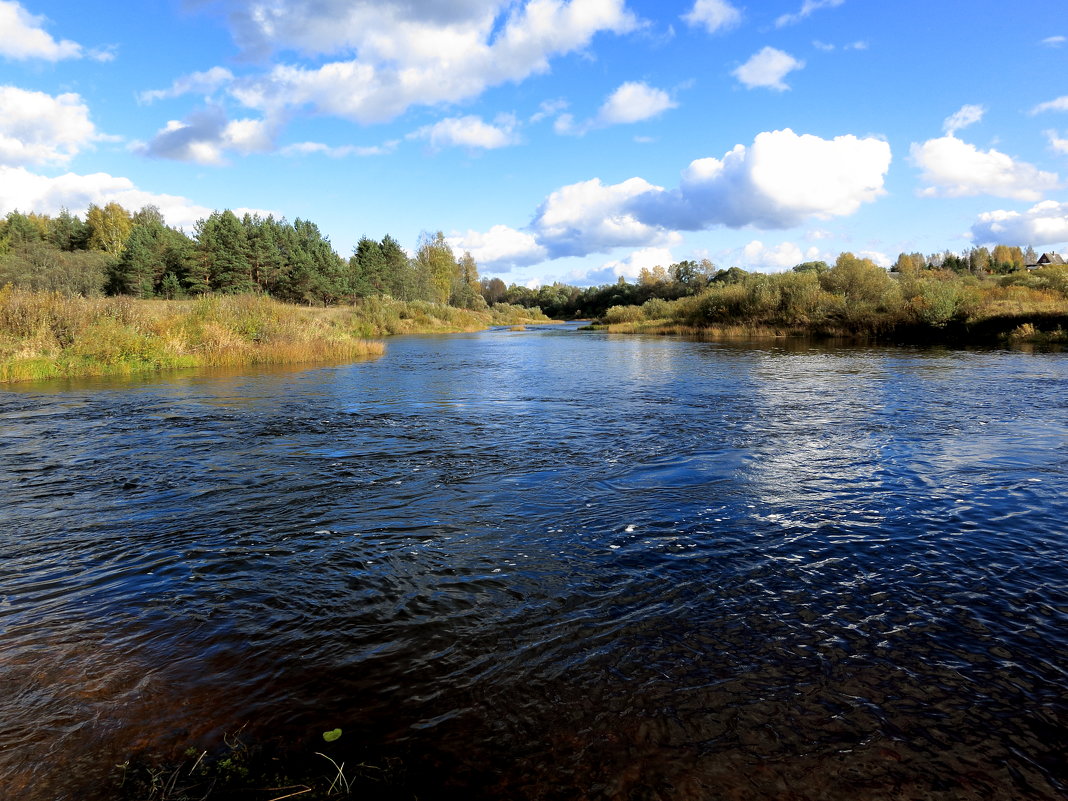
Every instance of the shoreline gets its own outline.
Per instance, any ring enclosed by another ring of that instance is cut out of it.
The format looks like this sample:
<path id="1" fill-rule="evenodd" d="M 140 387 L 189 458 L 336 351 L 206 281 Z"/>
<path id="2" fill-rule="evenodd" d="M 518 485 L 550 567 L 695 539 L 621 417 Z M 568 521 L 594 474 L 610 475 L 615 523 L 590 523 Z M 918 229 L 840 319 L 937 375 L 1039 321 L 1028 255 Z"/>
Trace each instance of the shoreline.
<path id="1" fill-rule="evenodd" d="M 208 295 L 190 300 L 143 300 L 126 297 L 84 297 L 20 290 L 7 286 L 0 289 L 0 386 L 40 380 L 145 374 L 183 368 L 330 363 L 377 358 L 385 353 L 384 337 L 400 334 L 475 332 L 499 325 L 547 323 L 549 318 L 539 318 L 518 307 L 499 305 L 480 312 L 421 301 L 405 302 L 382 298 L 366 299 L 352 306 L 312 307 L 289 305 L 260 295 Z"/>

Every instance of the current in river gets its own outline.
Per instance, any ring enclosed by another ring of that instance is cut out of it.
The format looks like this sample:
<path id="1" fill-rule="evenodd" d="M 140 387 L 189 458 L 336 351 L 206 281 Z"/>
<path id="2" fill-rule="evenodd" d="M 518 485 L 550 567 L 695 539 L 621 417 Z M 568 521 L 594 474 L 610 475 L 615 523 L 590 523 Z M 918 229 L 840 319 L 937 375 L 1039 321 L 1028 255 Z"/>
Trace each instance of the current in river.
<path id="1" fill-rule="evenodd" d="M 364 363 L 283 370 L 196 371 L 141 378 L 7 386 L 0 396 L 0 799 L 109 799 L 118 766 L 135 754 L 218 748 L 228 737 L 322 748 L 321 732 L 341 727 L 346 753 L 401 765 L 412 796 L 428 800 L 669 799 L 1068 799 L 1068 354 L 768 343 L 731 344 L 582 332 L 568 325 L 389 340 L 385 357 Z"/>

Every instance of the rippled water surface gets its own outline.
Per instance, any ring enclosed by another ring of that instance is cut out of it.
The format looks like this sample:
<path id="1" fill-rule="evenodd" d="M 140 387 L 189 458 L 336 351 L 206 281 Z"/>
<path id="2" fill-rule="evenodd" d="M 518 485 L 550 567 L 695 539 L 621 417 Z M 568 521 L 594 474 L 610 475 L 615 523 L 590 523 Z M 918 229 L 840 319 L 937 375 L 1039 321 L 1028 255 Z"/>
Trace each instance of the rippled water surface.
<path id="1" fill-rule="evenodd" d="M 1068 799 L 1068 355 L 729 345 L 545 330 L 391 340 L 379 361 L 339 367 L 251 374 L 193 373 L 131 381 L 28 386 L 0 391 L 0 799 L 91 799 L 103 795 L 119 761 L 147 749 L 213 748 L 226 733 L 313 745 L 320 732 L 340 725 L 350 750 L 401 760 L 420 799 Z"/>

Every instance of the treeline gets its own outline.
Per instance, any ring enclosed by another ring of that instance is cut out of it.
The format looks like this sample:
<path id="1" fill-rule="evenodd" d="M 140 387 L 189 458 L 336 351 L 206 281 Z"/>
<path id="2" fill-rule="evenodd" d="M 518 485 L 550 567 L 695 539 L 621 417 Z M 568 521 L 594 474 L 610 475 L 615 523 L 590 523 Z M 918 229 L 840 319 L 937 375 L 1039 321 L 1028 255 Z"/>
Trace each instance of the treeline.
<path id="1" fill-rule="evenodd" d="M 441 233 L 423 236 L 412 259 L 391 235 L 379 241 L 363 237 L 348 260 L 340 257 L 314 222 L 245 215 L 240 218 L 231 211 L 216 212 L 196 223 L 192 236 L 167 224 L 157 208 L 149 206 L 132 213 L 115 202 L 102 206 L 90 205 L 84 220 L 64 209 L 56 216 L 13 211 L 0 221 L 0 286 L 10 284 L 21 289 L 90 297 L 103 294 L 175 299 L 209 294 L 263 293 L 286 303 L 331 305 L 368 297 L 388 297 L 403 301 L 427 301 L 475 310 L 486 308 L 474 259 L 467 253 L 457 258 Z"/>
<path id="2" fill-rule="evenodd" d="M 895 273 L 850 253 L 842 253 L 832 267 L 822 262 L 803 263 L 789 271 L 775 274 L 750 273 L 734 268 L 714 273 L 705 288 L 696 293 L 670 298 L 678 289 L 668 281 L 644 285 L 650 296 L 640 303 L 615 304 L 598 315 L 601 322 L 622 330 L 710 330 L 722 333 L 805 334 L 922 340 L 929 337 L 974 340 L 1003 337 L 1068 341 L 1068 265 L 1055 265 L 1033 270 L 1018 270 L 1002 275 L 911 265 Z M 665 294 L 655 292 L 659 284 Z"/>
<path id="3" fill-rule="evenodd" d="M 558 283 L 532 289 L 517 285 L 506 286 L 499 278 L 481 279 L 482 295 L 491 303 L 499 301 L 529 307 L 538 307 L 548 316 L 558 319 L 601 318 L 612 307 L 641 306 L 651 300 L 672 301 L 699 296 L 709 289 L 762 281 L 765 273 L 747 271 L 735 266 L 721 270 L 706 259 L 699 262 L 690 260 L 669 265 L 642 269 L 637 280 L 629 283 L 623 276 L 614 283 L 584 288 Z M 923 273 L 944 279 L 950 276 L 979 278 L 1004 275 L 1010 282 L 1043 286 L 1059 272 L 1031 274 L 1025 267 L 1038 261 L 1032 248 L 998 245 L 992 249 L 977 247 L 958 255 L 949 251 L 927 255 L 919 253 L 901 253 L 889 272 L 891 277 Z M 809 273 L 818 276 L 829 272 L 834 268 L 823 260 L 797 264 L 789 273 Z M 873 275 L 886 277 L 888 271 L 865 259 L 860 259 L 870 265 Z M 851 262 L 857 259 L 852 253 L 844 253 L 838 259 Z"/>

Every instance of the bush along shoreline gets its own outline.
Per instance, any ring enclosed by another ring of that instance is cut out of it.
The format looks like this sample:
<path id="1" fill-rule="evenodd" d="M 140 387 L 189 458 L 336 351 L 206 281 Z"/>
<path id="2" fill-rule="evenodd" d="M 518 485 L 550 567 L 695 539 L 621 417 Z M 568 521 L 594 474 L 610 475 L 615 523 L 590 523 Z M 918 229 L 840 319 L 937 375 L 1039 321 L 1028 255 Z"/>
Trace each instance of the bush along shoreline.
<path id="1" fill-rule="evenodd" d="M 249 365 L 349 362 L 382 356 L 385 344 L 371 339 L 401 333 L 476 331 L 495 325 L 549 321 L 541 313 L 499 304 L 482 312 L 427 302 L 405 302 L 382 298 L 366 299 L 353 305 L 322 308 L 288 305 L 261 295 L 204 295 L 191 300 L 144 300 L 127 297 L 86 297 L 16 289 L 8 285 L 0 288 L 0 383 L 94 376 L 126 375 L 180 368 Z"/>
<path id="2" fill-rule="evenodd" d="M 843 254 L 834 267 L 770 274 L 742 273 L 729 280 L 711 283 L 699 293 L 670 300 L 654 296 L 642 304 L 612 305 L 595 322 L 595 327 L 615 333 L 653 333 L 718 338 L 798 337 L 830 338 L 873 343 L 979 345 L 1002 344 L 1068 344 L 1068 268 L 1056 268 L 1009 276 L 974 276 L 938 270 L 891 273 L 865 260 Z"/>

